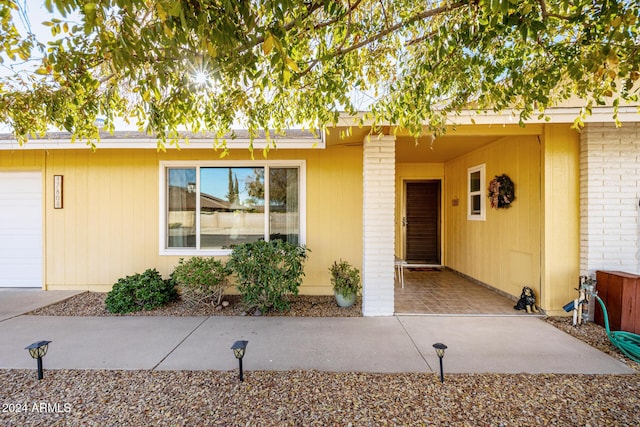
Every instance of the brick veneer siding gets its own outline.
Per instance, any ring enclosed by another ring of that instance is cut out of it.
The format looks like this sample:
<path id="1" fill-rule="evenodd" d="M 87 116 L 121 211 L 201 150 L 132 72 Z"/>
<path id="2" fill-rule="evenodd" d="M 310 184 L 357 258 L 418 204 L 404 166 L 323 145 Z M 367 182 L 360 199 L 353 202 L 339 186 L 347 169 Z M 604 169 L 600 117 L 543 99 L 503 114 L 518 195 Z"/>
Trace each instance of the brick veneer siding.
<path id="1" fill-rule="evenodd" d="M 395 229 L 394 224 L 395 216 L 395 142 L 393 137 L 372 138 L 364 141 L 363 154 L 363 268 L 362 276 L 363 282 L 363 316 L 389 316 L 394 314 L 394 255 Z"/>
<path id="2" fill-rule="evenodd" d="M 616 128 L 614 124 L 597 123 L 586 125 L 581 134 L 580 169 L 580 217 L 581 253 L 580 266 L 582 274 L 594 275 L 596 270 L 617 270 L 640 274 L 639 238 L 640 234 L 639 212 L 640 188 L 640 123 L 624 123 L 621 128 Z"/>

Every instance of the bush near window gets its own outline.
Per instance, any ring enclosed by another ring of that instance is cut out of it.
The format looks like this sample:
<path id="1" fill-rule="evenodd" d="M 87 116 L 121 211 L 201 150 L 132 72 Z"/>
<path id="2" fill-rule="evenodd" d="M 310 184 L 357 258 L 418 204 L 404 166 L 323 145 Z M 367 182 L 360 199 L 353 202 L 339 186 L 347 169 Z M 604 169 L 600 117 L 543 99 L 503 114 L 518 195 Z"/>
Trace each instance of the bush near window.
<path id="1" fill-rule="evenodd" d="M 171 279 L 165 280 L 156 269 L 148 269 L 144 273 L 120 278 L 108 294 L 105 303 L 108 311 L 114 313 L 126 313 L 143 310 L 150 310 L 166 304 L 177 299 L 178 295 L 175 287 L 175 283 Z"/>
<path id="2" fill-rule="evenodd" d="M 234 247 L 228 265 L 237 277 L 237 287 L 248 310 L 259 309 L 262 313 L 271 310 L 283 311 L 290 308 L 290 303 L 287 298 L 290 295 L 298 295 L 298 289 L 301 284 L 304 275 L 303 266 L 307 256 L 308 249 L 302 246 L 295 245 L 281 240 L 265 241 L 261 240 L 256 242 L 239 245 Z"/>
<path id="3" fill-rule="evenodd" d="M 223 296 L 227 283 L 227 277 L 230 272 L 222 262 L 211 257 L 203 257 L 197 256 L 185 261 L 182 257 L 171 275 L 178 286 L 181 299 L 190 305 L 194 306 L 198 305 L 211 304 L 219 305 Z"/>

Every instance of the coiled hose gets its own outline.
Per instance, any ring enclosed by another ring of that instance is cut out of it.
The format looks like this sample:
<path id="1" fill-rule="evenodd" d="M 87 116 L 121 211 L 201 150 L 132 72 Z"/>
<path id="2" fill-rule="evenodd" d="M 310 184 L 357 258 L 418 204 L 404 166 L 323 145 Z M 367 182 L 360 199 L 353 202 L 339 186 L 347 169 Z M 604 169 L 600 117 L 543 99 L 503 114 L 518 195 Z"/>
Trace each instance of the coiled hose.
<path id="1" fill-rule="evenodd" d="M 596 296 L 596 297 L 602 308 L 604 315 L 605 326 L 606 332 L 612 344 L 618 348 L 623 354 L 636 362 L 640 363 L 640 335 L 624 331 L 610 331 L 608 313 L 604 304 L 604 303 L 600 297 Z"/>

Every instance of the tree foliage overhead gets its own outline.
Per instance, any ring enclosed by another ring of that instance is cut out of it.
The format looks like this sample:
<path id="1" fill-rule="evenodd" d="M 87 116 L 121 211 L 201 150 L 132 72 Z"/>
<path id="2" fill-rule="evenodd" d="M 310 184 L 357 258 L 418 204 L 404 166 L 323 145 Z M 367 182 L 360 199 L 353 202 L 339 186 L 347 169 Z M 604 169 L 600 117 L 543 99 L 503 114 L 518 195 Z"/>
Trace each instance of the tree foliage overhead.
<path id="1" fill-rule="evenodd" d="M 584 100 L 586 114 L 592 106 L 607 103 L 617 107 L 622 100 L 636 101 L 640 76 L 640 12 L 635 0 L 246 0 L 44 0 L 49 9 L 57 9 L 64 18 L 47 22 L 55 39 L 41 45 L 26 31 L 21 35 L 14 25 L 22 4 L 19 0 L 0 0 L 0 52 L 5 59 L 37 62 L 31 73 L 15 72 L 0 83 L 0 122 L 9 124 L 21 142 L 52 125 L 89 141 L 97 139 L 96 117 L 104 117 L 106 129 L 112 130 L 115 117 L 129 117 L 144 131 L 157 135 L 161 144 L 178 136 L 178 129 L 215 131 L 220 137 L 235 128 L 278 131 L 298 125 L 317 129 L 336 122 L 341 111 L 354 114 L 366 109 L 365 120 L 400 125 L 415 134 L 442 131 L 446 115 L 472 106 L 480 111 L 514 109 L 524 120 L 574 95 Z"/>

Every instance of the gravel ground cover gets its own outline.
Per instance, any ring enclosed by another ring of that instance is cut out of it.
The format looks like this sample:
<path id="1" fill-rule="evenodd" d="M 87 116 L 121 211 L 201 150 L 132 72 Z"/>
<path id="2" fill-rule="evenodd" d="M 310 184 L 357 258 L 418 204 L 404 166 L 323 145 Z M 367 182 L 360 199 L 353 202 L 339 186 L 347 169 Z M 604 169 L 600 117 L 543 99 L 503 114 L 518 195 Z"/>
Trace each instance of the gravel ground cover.
<path id="1" fill-rule="evenodd" d="M 610 355 L 640 373 L 640 364 L 624 356 L 610 341 L 604 328 L 597 324 L 590 322 L 579 326 L 573 327 L 571 317 L 546 317 L 544 320 L 563 331 Z M 640 413 L 638 417 L 640 420 Z"/>
<path id="2" fill-rule="evenodd" d="M 640 365 L 625 358 L 610 344 L 603 328 L 591 323 L 575 328 L 569 318 L 550 317 L 545 320 L 562 330 L 619 359 L 639 372 L 632 375 L 602 375 L 450 374 L 442 385 L 437 374 L 377 374 L 304 371 L 277 372 L 253 371 L 245 372 L 245 382 L 239 383 L 236 371 L 112 371 L 58 370 L 46 371 L 44 380 L 38 381 L 34 370 L 0 370 L 0 426 L 152 426 L 193 426 L 214 425 L 237 426 L 372 426 L 396 425 L 515 426 L 545 425 L 560 426 L 636 426 L 640 415 Z M 38 310 L 31 314 L 101 316 L 110 314 L 104 310 L 104 293 L 83 293 L 66 301 Z M 360 305 L 348 311 L 336 307 L 332 297 L 297 297 L 288 315 L 305 316 L 360 316 Z M 222 310 L 211 307 L 195 310 L 180 303 L 135 315 L 240 315 L 242 311 L 239 301 L 229 297 L 230 305 Z"/>
<path id="3" fill-rule="evenodd" d="M 269 316 L 293 316 L 316 317 L 361 317 L 362 308 L 360 298 L 352 307 L 342 308 L 337 305 L 333 296 L 295 296 L 290 298 L 292 305 L 289 311 L 272 313 L 268 312 L 262 315 Z M 108 293 L 92 292 L 84 292 L 63 301 L 28 313 L 36 315 L 71 316 L 123 316 L 122 314 L 114 314 L 107 311 L 104 302 Z M 225 296 L 224 300 L 230 304 L 226 307 L 209 305 L 204 305 L 193 307 L 180 300 L 171 303 L 165 306 L 152 310 L 129 313 L 124 316 L 223 316 L 246 315 L 240 296 L 236 295 Z"/>
<path id="4" fill-rule="evenodd" d="M 269 372 L 259 371 L 247 372 L 241 384 L 234 372 L 185 371 L 48 371 L 39 383 L 33 370 L 0 371 L 2 406 L 0 426 L 198 426 L 213 425 L 236 426 L 417 426 L 421 425 L 488 426 L 636 426 L 640 412 L 640 381 L 638 375 L 470 375 L 448 375 L 442 385 L 435 374 L 400 374 L 324 373 L 312 371 Z"/>

